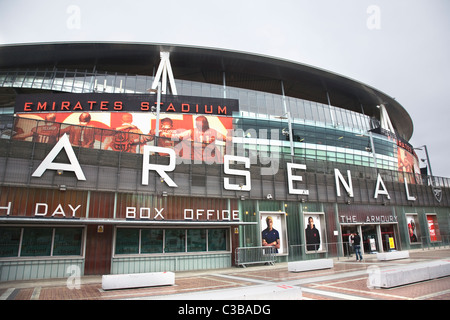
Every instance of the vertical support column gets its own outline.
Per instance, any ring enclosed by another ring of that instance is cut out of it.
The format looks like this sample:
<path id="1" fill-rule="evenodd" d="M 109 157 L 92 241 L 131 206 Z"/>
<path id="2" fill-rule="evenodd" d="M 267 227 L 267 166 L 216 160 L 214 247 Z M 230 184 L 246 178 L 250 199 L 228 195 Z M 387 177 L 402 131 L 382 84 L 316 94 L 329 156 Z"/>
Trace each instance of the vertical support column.
<path id="1" fill-rule="evenodd" d="M 161 95 L 161 85 L 158 81 L 157 88 L 157 104 L 156 109 L 157 115 L 156 119 L 155 132 L 156 139 L 159 139 L 159 131 L 160 113 Z M 158 144 L 158 141 L 156 141 L 156 144 Z"/>
<path id="2" fill-rule="evenodd" d="M 378 251 L 382 253 L 383 252 L 384 252 L 383 244 L 382 240 L 383 241 L 381 234 L 381 225 L 379 224 L 377 225 L 376 226 L 377 233 L 378 247 Z"/>
<path id="3" fill-rule="evenodd" d="M 376 152 L 373 139 L 372 133 L 373 132 L 369 131 L 369 137 L 371 146 L 371 150 L 373 158 L 374 166 L 378 173 L 378 168 L 376 156 Z"/>
<path id="4" fill-rule="evenodd" d="M 294 155 L 293 136 L 293 134 L 292 125 L 290 112 L 287 110 L 287 106 L 285 94 L 284 85 L 283 81 L 281 81 L 282 96 L 283 102 L 284 114 L 287 118 L 288 122 L 289 138 L 290 144 L 290 149 L 291 161 L 293 164 Z"/>
<path id="5" fill-rule="evenodd" d="M 261 235 L 260 230 L 261 230 L 260 211 L 259 204 L 259 200 L 256 200 L 256 206 L 255 210 L 256 214 L 257 224 L 256 229 L 257 227 L 256 233 L 257 231 L 257 244 L 258 246 L 262 246 L 262 239 L 260 235 Z"/>
<path id="6" fill-rule="evenodd" d="M 171 88 L 173 95 L 177 95 L 177 91 L 174 78 L 173 73 L 170 62 L 170 52 L 161 52 L 160 55 L 161 60 L 153 82 L 152 86 L 150 90 L 154 92 L 156 90 L 162 76 L 162 93 L 165 94 L 167 93 L 167 78 L 168 78 Z"/>
<path id="7" fill-rule="evenodd" d="M 299 222 L 300 226 L 300 243 L 305 245 L 301 247 L 301 259 L 304 260 L 306 259 L 306 240 L 305 233 L 304 231 L 306 227 L 304 223 L 304 213 L 303 209 L 304 205 L 305 204 L 301 203 L 298 205 L 300 206 L 299 210 L 300 216 Z"/>
<path id="8" fill-rule="evenodd" d="M 361 253 L 364 255 L 365 254 L 363 242 L 363 239 L 362 226 L 360 225 L 355 226 L 357 227 L 357 232 L 359 233 L 361 240 L 360 247 L 361 245 Z M 364 256 L 363 257 L 364 259 Z"/>
<path id="9" fill-rule="evenodd" d="M 335 118 L 333 113 L 331 109 L 331 103 L 328 91 L 327 89 L 326 93 L 329 109 L 330 114 L 331 118 L 332 125 L 334 126 L 335 124 Z"/>
<path id="10" fill-rule="evenodd" d="M 226 75 L 224 70 L 223 73 L 223 98 L 225 99 L 227 98 L 226 91 Z"/>
<path id="11" fill-rule="evenodd" d="M 335 222 L 338 233 L 338 244 L 340 243 L 337 248 L 338 254 L 338 260 L 340 256 L 344 257 L 344 244 L 342 238 L 342 230 L 339 219 L 339 213 L 338 204 L 336 203 L 334 203 L 334 214 Z"/>

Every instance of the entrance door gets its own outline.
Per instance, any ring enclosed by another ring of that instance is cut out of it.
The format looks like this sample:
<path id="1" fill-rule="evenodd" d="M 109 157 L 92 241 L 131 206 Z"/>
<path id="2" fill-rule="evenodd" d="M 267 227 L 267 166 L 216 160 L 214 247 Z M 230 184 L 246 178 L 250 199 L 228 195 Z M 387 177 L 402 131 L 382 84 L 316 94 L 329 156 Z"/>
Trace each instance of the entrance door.
<path id="1" fill-rule="evenodd" d="M 87 228 L 86 251 L 85 258 L 85 266 L 84 275 L 98 275 L 109 274 L 111 271 L 112 245 L 113 233 L 113 226 L 109 225 L 100 226 L 94 225 L 88 225 Z"/>
<path id="2" fill-rule="evenodd" d="M 364 251 L 365 253 L 378 252 L 379 250 L 378 236 L 377 229 L 377 225 L 363 225 L 362 228 L 362 238 Z"/>
<path id="3" fill-rule="evenodd" d="M 357 226 L 353 225 L 343 225 L 342 228 L 342 239 L 344 254 L 346 256 L 351 256 L 354 252 L 353 245 L 351 241 L 350 236 L 351 234 L 355 234 L 357 231 Z"/>
<path id="4" fill-rule="evenodd" d="M 396 246 L 397 246 L 395 238 L 394 227 L 394 225 L 390 224 L 392 225 L 381 225 L 381 232 L 383 248 L 384 251 L 387 252 L 391 250 L 397 250 Z"/>

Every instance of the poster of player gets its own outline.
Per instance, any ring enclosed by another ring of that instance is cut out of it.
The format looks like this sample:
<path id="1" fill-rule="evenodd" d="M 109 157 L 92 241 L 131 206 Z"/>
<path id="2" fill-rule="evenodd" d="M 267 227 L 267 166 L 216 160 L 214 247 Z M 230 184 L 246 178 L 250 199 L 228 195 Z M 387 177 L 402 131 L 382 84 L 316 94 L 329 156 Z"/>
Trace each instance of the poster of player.
<path id="1" fill-rule="evenodd" d="M 322 246 L 324 240 L 325 228 L 324 213 L 305 213 L 304 216 L 305 233 L 306 247 L 306 252 L 310 252 L 323 251 L 327 249 Z"/>
<path id="2" fill-rule="evenodd" d="M 262 246 L 273 247 L 277 254 L 288 254 L 287 234 L 286 221 L 286 216 L 284 212 L 261 212 L 260 215 L 261 237 L 261 242 Z"/>
<path id="3" fill-rule="evenodd" d="M 406 214 L 406 218 L 410 243 L 415 243 L 419 242 L 419 236 L 418 231 L 419 233 L 418 223 L 418 219 L 417 214 Z"/>

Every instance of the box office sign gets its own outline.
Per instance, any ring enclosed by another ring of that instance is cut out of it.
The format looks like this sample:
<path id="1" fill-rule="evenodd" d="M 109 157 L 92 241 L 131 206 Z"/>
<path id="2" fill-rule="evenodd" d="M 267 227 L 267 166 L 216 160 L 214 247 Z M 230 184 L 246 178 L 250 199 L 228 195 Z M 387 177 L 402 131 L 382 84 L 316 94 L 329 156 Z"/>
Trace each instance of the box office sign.
<path id="1" fill-rule="evenodd" d="M 98 93 L 91 93 L 89 94 L 23 94 L 17 96 L 15 108 L 15 113 L 32 113 L 47 112 L 51 113 L 66 112 L 156 112 L 157 99 L 156 95 L 144 94 L 120 94 Z M 160 102 L 160 112 L 166 113 L 193 114 L 200 114 L 224 116 L 232 116 L 232 112 L 239 112 L 239 100 L 233 99 L 186 96 L 162 95 Z"/>
<path id="2" fill-rule="evenodd" d="M 59 203 L 53 206 L 45 202 L 37 202 L 32 207 L 32 209 L 24 216 L 36 217 L 59 218 L 81 218 L 85 217 L 85 208 L 83 208 L 81 204 L 63 204 Z M 179 214 L 180 219 L 176 219 L 177 221 L 181 220 L 188 221 L 239 221 L 239 210 L 200 208 L 195 209 L 191 208 L 187 208 L 182 210 Z M 131 206 L 126 208 L 126 212 L 125 219 L 130 220 L 166 220 L 165 215 L 167 211 L 164 207 L 159 208 L 145 207 L 137 207 Z M 12 202 L 8 202 L 6 205 L 0 206 L 0 216 L 14 216 L 13 211 Z"/>
<path id="3" fill-rule="evenodd" d="M 0 198 L 0 217 L 79 219 L 112 219 L 132 221 L 134 220 L 151 221 L 220 222 L 239 222 L 239 212 L 236 200 L 218 199 L 212 199 L 206 200 L 202 198 L 176 197 L 170 201 L 165 201 L 166 198 L 146 195 L 108 194 L 101 192 L 91 192 L 88 197 L 88 192 L 76 191 L 54 192 L 31 188 L 26 190 L 13 187 L 2 187 L 0 193 L 6 195 Z"/>

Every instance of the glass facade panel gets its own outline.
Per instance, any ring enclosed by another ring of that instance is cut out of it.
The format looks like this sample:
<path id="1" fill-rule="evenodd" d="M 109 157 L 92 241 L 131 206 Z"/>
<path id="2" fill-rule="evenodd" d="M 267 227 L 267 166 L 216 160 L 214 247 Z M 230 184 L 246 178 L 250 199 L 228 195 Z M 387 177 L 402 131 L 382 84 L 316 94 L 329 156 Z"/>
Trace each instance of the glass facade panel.
<path id="1" fill-rule="evenodd" d="M 251 138 L 268 139 L 289 142 L 289 122 L 286 118 L 285 111 L 291 112 L 292 138 L 295 148 L 294 155 L 304 155 L 305 151 L 311 159 L 317 155 L 315 150 L 323 146 L 330 146 L 366 152 L 371 147 L 367 132 L 368 127 L 379 126 L 379 121 L 360 113 L 312 101 L 289 97 L 285 97 L 287 110 L 285 109 L 280 85 L 280 94 L 276 94 L 246 89 L 229 87 L 223 85 L 181 80 L 176 80 L 177 87 L 179 94 L 186 95 L 223 97 L 225 92 L 228 99 L 239 99 L 240 112 L 234 113 L 235 130 L 242 129 L 246 133 L 251 131 Z M 22 71 L 6 71 L 0 74 L 0 85 L 7 87 L 14 86 L 18 83 L 22 86 L 40 89 L 61 90 L 71 92 L 106 92 L 147 93 L 147 89 L 151 87 L 154 78 L 150 76 L 99 73 L 85 70 L 24 70 Z M 376 154 L 393 158 L 380 160 L 376 163 L 382 168 L 397 170 L 397 149 L 395 141 L 373 133 Z M 290 147 L 287 143 L 281 147 L 272 147 L 271 152 L 283 152 L 282 156 L 289 156 L 291 152 Z M 349 158 L 347 163 L 350 164 L 374 166 L 373 157 L 371 161 L 365 162 L 358 159 Z M 250 150 L 255 150 L 255 146 L 247 143 L 241 155 L 248 155 Z M 333 159 L 335 155 L 319 154 L 320 160 Z M 31 125 L 38 126 L 40 122 L 33 121 Z M 9 113 L 13 113 L 13 108 L 5 109 Z M 338 162 L 346 162 L 345 156 L 342 160 L 337 159 Z M 260 144 L 264 141 L 257 141 L 255 145 Z M 101 145 L 95 145 L 94 148 L 101 148 Z M 22 128 L 28 132 L 30 128 Z"/>
<path id="2" fill-rule="evenodd" d="M 163 253 L 163 249 L 164 231 L 163 229 L 142 229 L 141 232 L 141 253 Z"/>
<path id="3" fill-rule="evenodd" d="M 254 113 L 257 117 L 267 118 L 268 115 L 279 116 L 285 115 L 288 110 L 294 119 L 312 121 L 325 124 L 337 124 L 367 131 L 369 118 L 359 113 L 330 106 L 316 102 L 296 98 L 286 97 L 286 111 L 283 105 L 283 98 L 281 94 L 275 94 L 246 89 L 226 87 L 222 85 L 182 80 L 175 80 L 179 94 L 197 96 L 224 97 L 224 89 L 227 98 L 240 100 L 241 111 Z M 125 93 L 146 93 L 153 81 L 153 76 L 114 74 L 91 72 L 84 70 L 69 70 L 34 70 L 10 71 L 0 75 L 0 85 L 6 87 L 11 86 L 81 93 L 88 92 Z"/>

